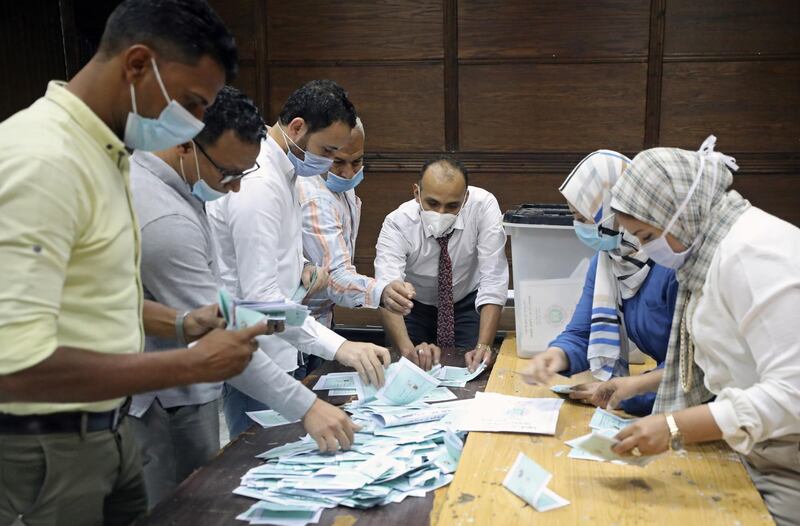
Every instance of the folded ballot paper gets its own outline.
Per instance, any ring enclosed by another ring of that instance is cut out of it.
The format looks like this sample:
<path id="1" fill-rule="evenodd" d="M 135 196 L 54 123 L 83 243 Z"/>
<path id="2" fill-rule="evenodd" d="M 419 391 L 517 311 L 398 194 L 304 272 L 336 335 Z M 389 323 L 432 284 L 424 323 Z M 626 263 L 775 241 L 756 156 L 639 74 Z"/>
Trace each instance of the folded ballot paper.
<path id="1" fill-rule="evenodd" d="M 520 452 L 503 482 L 503 486 L 520 498 L 539 512 L 548 511 L 568 505 L 570 502 L 547 488 L 552 475 L 535 462 Z"/>
<path id="2" fill-rule="evenodd" d="M 229 328 L 241 329 L 265 321 L 282 321 L 288 326 L 301 326 L 309 314 L 309 308 L 294 302 L 286 300 L 265 302 L 239 300 L 235 299 L 224 289 L 219 289 L 218 296 L 220 309 L 224 318 L 228 324 Z"/>
<path id="3" fill-rule="evenodd" d="M 459 367 L 435 365 L 428 374 L 439 380 L 441 386 L 450 387 L 458 387 L 462 388 L 466 386 L 466 383 L 478 377 L 487 367 L 485 363 L 481 363 L 474 372 L 469 372 L 468 368 L 464 367 Z"/>
<path id="4" fill-rule="evenodd" d="M 616 464 L 628 464 L 642 467 L 653 461 L 658 456 L 637 456 L 619 455 L 611 449 L 618 441 L 615 436 L 619 431 L 636 420 L 622 418 L 598 407 L 590 420 L 589 426 L 592 430 L 589 434 L 581 436 L 566 442 L 572 449 L 568 456 L 576 459 L 598 461 L 609 461 Z"/>

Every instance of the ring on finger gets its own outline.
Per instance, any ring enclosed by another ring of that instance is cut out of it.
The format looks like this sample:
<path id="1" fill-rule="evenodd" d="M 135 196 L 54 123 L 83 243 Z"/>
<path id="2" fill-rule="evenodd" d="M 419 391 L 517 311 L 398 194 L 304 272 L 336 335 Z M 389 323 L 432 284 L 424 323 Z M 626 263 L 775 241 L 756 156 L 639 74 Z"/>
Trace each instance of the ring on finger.
<path id="1" fill-rule="evenodd" d="M 642 454 L 637 445 L 631 451 L 632 455 L 638 457 L 642 456 Z"/>

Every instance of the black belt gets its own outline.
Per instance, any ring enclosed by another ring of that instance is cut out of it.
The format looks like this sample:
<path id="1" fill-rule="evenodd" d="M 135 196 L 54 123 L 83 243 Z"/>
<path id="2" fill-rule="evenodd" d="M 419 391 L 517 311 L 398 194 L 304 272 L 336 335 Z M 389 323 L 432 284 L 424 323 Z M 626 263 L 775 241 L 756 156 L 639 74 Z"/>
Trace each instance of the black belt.
<path id="1" fill-rule="evenodd" d="M 130 398 L 128 398 L 123 405 L 114 410 L 100 413 L 88 412 L 70 412 L 36 415 L 16 415 L 4 413 L 0 413 L 0 434 L 30 435 L 60 433 L 85 433 L 101 431 L 116 431 L 120 423 L 126 414 L 130 405 Z"/>

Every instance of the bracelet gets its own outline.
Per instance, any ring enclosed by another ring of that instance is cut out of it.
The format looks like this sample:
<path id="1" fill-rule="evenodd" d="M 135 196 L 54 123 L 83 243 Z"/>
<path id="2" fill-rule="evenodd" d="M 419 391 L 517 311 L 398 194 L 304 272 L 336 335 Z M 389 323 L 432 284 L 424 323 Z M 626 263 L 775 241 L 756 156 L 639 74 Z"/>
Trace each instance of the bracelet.
<path id="1" fill-rule="evenodd" d="M 480 343 L 476 345 L 475 349 L 478 350 L 487 350 L 491 353 L 493 354 L 494 352 L 491 346 L 491 345 Z"/>
<path id="2" fill-rule="evenodd" d="M 176 339 L 178 347 L 182 348 L 187 346 L 187 344 L 184 327 L 185 322 L 186 318 L 190 313 L 192 311 L 186 311 L 186 312 L 177 314 L 175 323 Z"/>

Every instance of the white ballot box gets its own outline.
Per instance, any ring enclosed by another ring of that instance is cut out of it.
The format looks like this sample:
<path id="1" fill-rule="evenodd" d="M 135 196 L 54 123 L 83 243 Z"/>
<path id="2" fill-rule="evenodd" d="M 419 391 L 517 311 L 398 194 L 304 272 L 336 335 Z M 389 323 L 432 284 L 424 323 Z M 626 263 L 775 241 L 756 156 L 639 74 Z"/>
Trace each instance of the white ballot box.
<path id="1" fill-rule="evenodd" d="M 572 224 L 574 218 L 566 205 L 549 205 L 531 204 L 509 211 L 504 214 L 504 227 L 511 240 L 514 299 L 517 352 L 520 357 L 527 358 L 546 349 L 549 342 L 562 331 L 571 318 L 581 294 L 587 268 L 594 252 L 576 238 Z"/>

